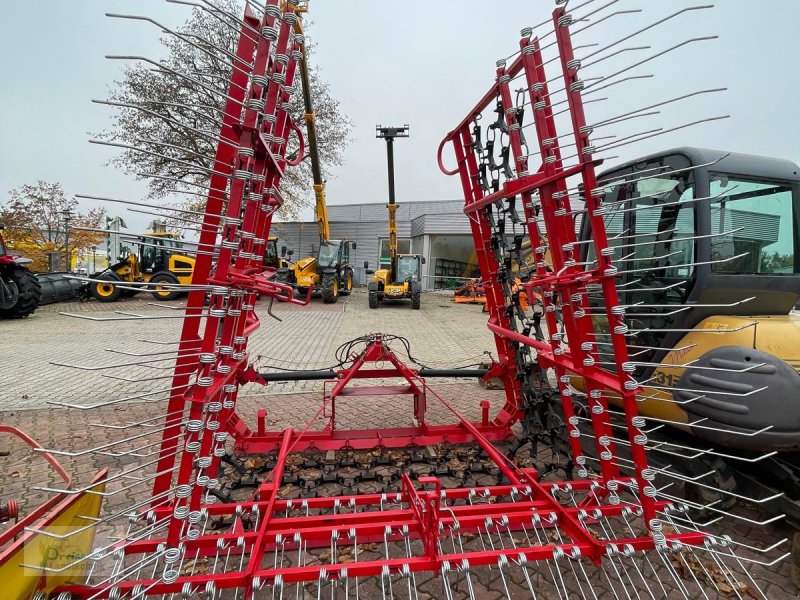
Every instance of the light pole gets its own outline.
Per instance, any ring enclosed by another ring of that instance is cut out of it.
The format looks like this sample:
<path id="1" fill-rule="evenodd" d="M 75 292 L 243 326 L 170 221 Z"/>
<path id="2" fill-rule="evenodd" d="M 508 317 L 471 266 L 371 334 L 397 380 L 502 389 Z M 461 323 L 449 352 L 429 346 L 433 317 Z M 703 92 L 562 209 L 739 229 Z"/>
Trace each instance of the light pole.
<path id="1" fill-rule="evenodd" d="M 73 215 L 69 209 L 66 209 L 60 212 L 64 220 L 65 230 L 65 244 L 66 266 L 66 271 L 70 272 L 71 268 L 71 264 L 69 246 L 69 222 Z"/>
<path id="2" fill-rule="evenodd" d="M 92 252 L 92 271 L 93 272 L 89 274 L 92 274 L 96 272 L 96 252 L 97 246 L 92 244 L 91 248 Z"/>

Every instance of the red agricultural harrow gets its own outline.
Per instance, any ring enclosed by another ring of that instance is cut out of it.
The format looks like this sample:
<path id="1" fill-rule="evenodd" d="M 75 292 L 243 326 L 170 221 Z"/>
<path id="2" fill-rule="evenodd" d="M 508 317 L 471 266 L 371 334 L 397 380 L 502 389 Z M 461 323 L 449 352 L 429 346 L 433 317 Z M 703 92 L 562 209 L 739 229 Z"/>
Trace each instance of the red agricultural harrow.
<path id="1" fill-rule="evenodd" d="M 274 213 L 282 204 L 282 175 L 302 158 L 302 135 L 287 112 L 304 39 L 293 32 L 298 2 L 269 0 L 261 8 L 252 2 L 242 20 L 204 2 L 201 6 L 240 28 L 202 223 L 194 278 L 185 312 L 161 438 L 153 442 L 155 419 L 141 425 L 144 432 L 120 441 L 142 457 L 159 448 L 145 464 L 108 478 L 110 494 L 152 484 L 152 494 L 127 510 L 98 519 L 97 528 L 123 526 L 123 535 L 76 562 L 87 565 L 75 582 L 57 586 L 52 598 L 172 598 L 395 597 L 485 597 L 490 589 L 512 596 L 598 598 L 597 586 L 607 586 L 617 598 L 696 597 L 727 589 L 764 596 L 735 551 L 743 547 L 697 524 L 687 506 L 657 487 L 656 478 L 666 472 L 648 465 L 646 421 L 636 413 L 642 389 L 631 373 L 624 304 L 618 299 L 615 264 L 604 222 L 604 189 L 594 173 L 600 161 L 584 108 L 581 58 L 576 58 L 573 35 L 614 15 L 605 4 L 559 2 L 547 22 L 522 30 L 517 53 L 498 62 L 493 83 L 472 110 L 443 140 L 438 155 L 442 170 L 461 179 L 498 359 L 485 375 L 503 381 L 506 401 L 497 411 L 481 402 L 479 420 L 466 418 L 427 384 L 425 371 L 405 365 L 386 336 L 375 333 L 349 349 L 339 371 L 316 374 L 327 379 L 322 405 L 306 426 L 269 431 L 264 410 L 252 428 L 239 410 L 239 389 L 270 379 L 253 367 L 247 341 L 261 324 L 255 309 L 257 296 L 299 304 L 290 287 L 273 282 L 262 260 Z M 286 497 L 287 465 L 300 451 L 335 453 L 366 449 L 412 449 L 470 443 L 497 476 L 491 485 L 446 486 L 435 473 L 415 479 L 402 471 L 393 490 L 382 493 Z M 337 429 L 337 400 L 365 396 L 411 397 L 413 424 L 403 428 Z M 219 497 L 231 445 L 240 461 L 248 456 L 269 457 L 270 468 L 245 501 Z M 521 435 L 534 442 L 533 463 L 520 467 L 501 443 Z M 575 214 L 590 220 L 594 261 L 586 259 L 575 233 Z M 533 271 L 518 283 L 522 244 L 529 240 L 535 256 Z M 573 399 L 579 379 L 588 400 L 587 412 L 577 412 Z M 432 402 L 451 416 L 448 423 L 432 423 L 427 414 Z M 542 312 L 519 301 L 521 295 L 542 299 Z M 363 380 L 398 379 L 401 384 L 364 386 Z M 445 168 L 444 149 L 453 148 L 455 169 Z M 591 436 L 595 452 L 585 454 L 580 439 Z M 292 135 L 299 150 L 291 161 L 286 158 Z M 548 369 L 558 388 L 546 391 Z M 143 315 L 120 315 L 120 320 L 147 320 Z M 42 566 L 46 573 L 66 568 Z"/>

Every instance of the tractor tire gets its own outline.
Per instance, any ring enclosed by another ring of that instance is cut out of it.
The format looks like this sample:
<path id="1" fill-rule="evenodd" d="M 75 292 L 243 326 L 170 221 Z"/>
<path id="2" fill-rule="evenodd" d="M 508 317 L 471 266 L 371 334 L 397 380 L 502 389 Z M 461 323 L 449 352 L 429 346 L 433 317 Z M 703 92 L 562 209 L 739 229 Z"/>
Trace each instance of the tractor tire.
<path id="1" fill-rule="evenodd" d="M 419 310 L 421 306 L 421 291 L 413 291 L 411 294 L 411 308 L 415 310 Z"/>
<path id="2" fill-rule="evenodd" d="M 379 304 L 378 295 L 376 291 L 368 291 L 368 298 L 369 308 L 372 309 L 378 308 Z"/>
<path id="3" fill-rule="evenodd" d="M 164 301 L 176 300 L 182 293 L 178 290 L 160 289 L 157 285 L 151 292 L 155 300 Z M 178 279 L 170 273 L 157 273 L 150 279 L 150 283 L 163 283 L 173 285 L 179 283 Z"/>
<path id="4" fill-rule="evenodd" d="M 0 309 L 0 319 L 18 319 L 27 317 L 35 311 L 41 300 L 41 285 L 33 273 L 26 268 L 18 265 L 3 271 L 2 276 L 7 285 L 16 296 L 16 300 L 10 308 Z"/>
<path id="5" fill-rule="evenodd" d="M 342 286 L 340 291 L 340 295 L 344 296 L 348 296 L 351 294 L 353 285 L 353 271 L 347 268 L 345 275 L 345 280 Z"/>
<path id="6" fill-rule="evenodd" d="M 337 303 L 339 295 L 339 284 L 337 275 L 335 274 L 323 275 L 321 283 L 321 287 L 323 302 L 327 304 Z"/>
<path id="7" fill-rule="evenodd" d="M 95 299 L 101 302 L 115 302 L 120 298 L 122 290 L 118 286 L 113 283 L 108 283 L 92 282 L 90 285 L 90 293 Z M 121 282 L 122 280 L 115 272 L 109 272 L 100 275 L 96 278 L 98 279 L 110 282 Z"/>

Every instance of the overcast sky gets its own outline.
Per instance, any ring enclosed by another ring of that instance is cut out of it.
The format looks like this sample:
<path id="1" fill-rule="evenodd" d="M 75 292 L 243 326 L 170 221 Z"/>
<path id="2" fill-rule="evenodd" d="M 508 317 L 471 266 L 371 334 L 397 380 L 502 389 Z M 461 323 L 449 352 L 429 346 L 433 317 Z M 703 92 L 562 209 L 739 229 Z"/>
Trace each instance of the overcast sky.
<path id="1" fill-rule="evenodd" d="M 397 201 L 460 199 L 458 179 L 440 174 L 434 158 L 439 140 L 456 124 L 492 82 L 495 60 L 513 53 L 521 27 L 546 20 L 554 4 L 551 0 L 440 0 L 432 3 L 413 0 L 311 0 L 311 36 L 318 47 L 314 58 L 355 127 L 345 163 L 328 183 L 329 204 L 384 202 L 387 196 L 385 144 L 375 138 L 375 124 L 411 124 L 411 138 L 396 142 Z M 155 26 L 105 18 L 104 12 L 147 14 L 171 26 L 184 22 L 190 8 L 155 0 L 31 0 L 4 4 L 0 40 L 0 202 L 5 202 L 9 189 L 41 179 L 61 182 L 67 192 L 141 199 L 146 187 L 105 164 L 112 150 L 87 144 L 88 133 L 108 126 L 108 110 L 90 103 L 91 98 L 105 98 L 122 65 L 103 59 L 106 54 L 162 55 Z M 601 76 L 697 35 L 720 35 L 719 40 L 689 46 L 637 69 L 635 74 L 654 74 L 653 79 L 608 89 L 608 100 L 586 107 L 590 122 L 664 99 L 710 87 L 728 87 L 726 94 L 707 96 L 613 131 L 617 135 L 680 124 L 703 117 L 730 114 L 732 119 L 660 137 L 614 152 L 624 159 L 676 145 L 693 145 L 775 156 L 800 161 L 797 60 L 800 55 L 800 2 L 796 0 L 718 0 L 714 10 L 689 13 L 617 48 L 650 45 L 650 49 L 631 51 L 588 70 L 582 77 Z M 648 7 L 642 14 L 620 15 L 580 36 L 575 44 L 609 43 L 680 8 L 704 2 L 637 0 L 618 0 L 615 10 Z M 144 227 L 148 219 L 111 204 L 109 212 L 123 215 L 132 228 Z M 603 5 L 609 0 L 596 0 L 591 6 Z"/>

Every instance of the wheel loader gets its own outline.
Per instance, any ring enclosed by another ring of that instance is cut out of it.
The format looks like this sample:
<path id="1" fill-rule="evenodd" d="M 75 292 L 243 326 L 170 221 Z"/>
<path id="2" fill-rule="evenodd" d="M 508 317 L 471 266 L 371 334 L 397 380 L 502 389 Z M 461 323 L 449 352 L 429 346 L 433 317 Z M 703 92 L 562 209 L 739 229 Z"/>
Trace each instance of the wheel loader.
<path id="1" fill-rule="evenodd" d="M 183 253 L 179 234 L 171 232 L 147 232 L 138 237 L 136 244 L 136 250 L 106 269 L 91 276 L 94 281 L 89 284 L 89 293 L 97 300 L 103 302 L 113 302 L 122 297 L 131 297 L 138 293 L 137 289 L 124 289 L 124 283 L 134 283 L 147 282 L 153 284 L 162 283 L 164 287 L 156 285 L 149 289 L 155 299 L 164 301 L 177 299 L 182 292 L 172 286 L 191 283 L 195 262 L 194 258 Z"/>
<path id="2" fill-rule="evenodd" d="M 686 147 L 642 157 L 599 175 L 605 194 L 605 224 L 616 258 L 626 259 L 617 281 L 623 303 L 629 306 L 626 317 L 633 376 L 649 389 L 638 407 L 641 414 L 669 427 L 653 427 L 651 444 L 669 444 L 673 454 L 650 453 L 657 459 L 694 477 L 711 472 L 706 484 L 732 492 L 738 486 L 768 496 L 770 486 L 785 493 L 780 509 L 800 524 L 800 316 L 794 310 L 800 296 L 800 262 L 795 258 L 800 242 L 800 168 L 792 161 Z M 609 330 L 599 295 L 590 299 L 596 331 Z M 582 243 L 582 261 L 594 260 L 592 243 Z M 588 242 L 593 236 L 587 219 L 582 221 L 581 239 Z M 715 448 L 714 453 L 689 460 L 695 449 Z M 753 458 L 773 452 L 772 456 L 751 465 Z M 572 378 L 572 386 L 582 391 L 582 381 Z M 701 493 L 714 495 L 708 487 Z"/>
<path id="3" fill-rule="evenodd" d="M 0 221 L 0 319 L 8 319 L 23 318 L 32 314 L 40 304 L 42 292 L 40 283 L 34 274 L 25 266 L 33 261 L 29 259 L 10 254 L 7 249 L 2 234 L 4 226 Z"/>

